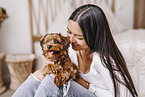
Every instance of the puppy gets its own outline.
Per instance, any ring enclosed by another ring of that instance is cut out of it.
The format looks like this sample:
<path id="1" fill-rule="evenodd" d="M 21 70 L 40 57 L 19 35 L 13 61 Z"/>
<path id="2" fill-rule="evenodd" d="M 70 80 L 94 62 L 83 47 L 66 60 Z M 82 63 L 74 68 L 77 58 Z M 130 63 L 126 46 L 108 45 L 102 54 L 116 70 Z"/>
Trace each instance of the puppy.
<path id="1" fill-rule="evenodd" d="M 48 74 L 51 75 L 51 74 L 55 75 L 54 83 L 58 86 L 60 86 L 64 84 L 67 84 L 70 79 L 76 79 L 81 77 L 78 69 L 76 65 L 72 62 L 71 63 L 71 59 L 69 57 L 68 53 L 68 49 L 70 42 L 68 38 L 63 36 L 59 33 L 47 33 L 45 36 L 40 39 L 40 44 L 42 48 L 44 57 L 50 62 L 46 64 L 44 69 L 43 70 L 43 74 L 44 76 Z"/>

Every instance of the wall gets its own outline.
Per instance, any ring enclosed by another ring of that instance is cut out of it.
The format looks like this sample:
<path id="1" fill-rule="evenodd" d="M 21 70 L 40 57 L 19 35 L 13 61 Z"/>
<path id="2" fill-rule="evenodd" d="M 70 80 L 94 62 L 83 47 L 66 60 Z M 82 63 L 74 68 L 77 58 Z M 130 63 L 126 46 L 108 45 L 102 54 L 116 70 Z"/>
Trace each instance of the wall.
<path id="1" fill-rule="evenodd" d="M 31 40 L 30 34 L 29 17 L 28 0 L 0 0 L 0 7 L 1 7 L 5 8 L 9 17 L 2 23 L 2 27 L 0 29 L 0 51 L 4 52 L 7 56 L 9 54 L 26 53 L 31 53 L 31 45 L 30 38 Z M 3 70 L 3 76 L 5 81 L 9 81 L 9 75 L 7 65 L 4 61 Z"/>
<path id="2" fill-rule="evenodd" d="M 6 54 L 24 53 L 29 53 L 31 52 L 30 41 L 30 36 L 29 15 L 28 3 L 27 1 L 29 0 L 1 0 L 0 2 L 0 6 L 6 9 L 7 13 L 9 17 L 3 22 L 2 27 L 0 30 L 0 40 L 1 38 L 0 50 L 4 52 Z"/>
<path id="3" fill-rule="evenodd" d="M 126 26 L 131 27 L 129 28 L 133 28 L 133 20 L 134 16 L 133 18 L 134 14 L 134 0 L 115 0 L 116 2 L 115 3 L 116 7 L 115 5 L 116 10 L 115 11 L 116 15 L 122 22 L 126 24 Z"/>
<path id="4" fill-rule="evenodd" d="M 145 15 L 145 8 L 144 3 L 145 5 L 145 0 L 135 0 L 134 4 L 135 2 L 134 10 L 135 14 L 134 15 L 134 28 L 144 28 L 145 30 L 145 17 L 144 19 Z"/>

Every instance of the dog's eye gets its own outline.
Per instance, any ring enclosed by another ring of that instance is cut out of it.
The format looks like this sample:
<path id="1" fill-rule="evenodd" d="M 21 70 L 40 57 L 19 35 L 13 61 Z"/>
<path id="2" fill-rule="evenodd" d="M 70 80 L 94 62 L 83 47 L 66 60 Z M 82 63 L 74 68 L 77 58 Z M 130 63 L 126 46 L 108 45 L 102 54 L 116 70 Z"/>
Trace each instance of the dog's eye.
<path id="1" fill-rule="evenodd" d="M 47 43 L 49 43 L 48 39 L 46 42 Z"/>
<path id="2" fill-rule="evenodd" d="M 54 43 L 61 43 L 57 40 L 55 40 Z"/>

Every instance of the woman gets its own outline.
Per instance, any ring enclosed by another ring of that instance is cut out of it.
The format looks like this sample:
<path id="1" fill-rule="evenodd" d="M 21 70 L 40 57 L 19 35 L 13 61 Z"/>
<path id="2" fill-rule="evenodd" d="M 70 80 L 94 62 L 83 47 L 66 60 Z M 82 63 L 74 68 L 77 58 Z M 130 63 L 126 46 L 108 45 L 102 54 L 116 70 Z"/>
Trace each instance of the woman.
<path id="1" fill-rule="evenodd" d="M 70 46 L 69 54 L 72 60 L 78 67 L 80 71 L 82 77 L 81 79 L 77 79 L 74 81 L 71 80 L 67 86 L 64 85 L 60 87 L 57 87 L 53 82 L 54 78 L 49 75 L 47 75 L 43 80 L 42 78 L 43 72 L 40 70 L 37 71 L 28 78 L 19 88 L 14 94 L 13 97 L 17 97 L 19 93 L 23 93 L 25 90 L 25 95 L 28 96 L 33 96 L 37 97 L 41 96 L 45 97 L 56 96 L 61 97 L 67 95 L 65 96 L 72 97 L 96 97 L 94 96 L 101 97 L 136 97 L 137 95 L 133 82 L 129 73 L 127 69 L 126 64 L 112 37 L 109 26 L 103 11 L 97 6 L 96 5 L 88 4 L 89 5 L 84 5 L 76 9 L 69 18 L 67 30 L 67 35 L 69 38 L 71 42 L 72 48 L 72 50 Z M 36 79 L 42 80 L 41 82 L 39 81 L 36 82 Z M 27 89 L 28 90 L 24 89 L 28 85 Z"/>
<path id="2" fill-rule="evenodd" d="M 92 62 L 94 61 L 91 61 L 95 58 L 95 54 L 96 54 L 100 57 L 102 65 L 104 65 L 104 67 L 102 67 L 100 66 L 103 71 L 103 68 L 107 68 L 109 72 L 108 72 L 110 76 L 114 87 L 112 89 L 114 88 L 114 95 L 115 97 L 119 96 L 119 92 L 121 96 L 119 97 L 128 97 L 126 96 L 122 96 L 125 94 L 121 94 L 121 89 L 123 89 L 121 87 L 125 86 L 124 89 L 125 89 L 125 87 L 129 90 L 132 95 L 133 96 L 137 96 L 137 92 L 136 91 L 133 83 L 129 73 L 127 69 L 126 64 L 122 56 L 115 43 L 111 34 L 110 27 L 109 29 L 108 23 L 104 14 L 102 10 L 97 6 L 89 4 L 90 5 L 85 5 L 80 7 L 73 12 L 69 19 L 68 26 L 68 36 L 70 39 L 72 46 L 72 47 L 77 53 L 78 62 L 78 66 L 81 72 L 86 73 L 90 72 L 90 68 L 93 63 Z M 109 80 L 106 75 L 106 79 L 103 80 Z M 99 65 L 96 61 L 96 64 L 94 65 Z M 126 90 L 122 90 L 122 91 L 127 92 L 127 90 L 125 91 Z M 85 81 L 89 81 L 89 78 L 88 80 Z M 97 83 L 97 80 L 96 82 L 93 83 Z M 109 88 L 110 87 L 106 88 L 109 89 Z M 112 85 L 107 85 L 110 86 Z"/>

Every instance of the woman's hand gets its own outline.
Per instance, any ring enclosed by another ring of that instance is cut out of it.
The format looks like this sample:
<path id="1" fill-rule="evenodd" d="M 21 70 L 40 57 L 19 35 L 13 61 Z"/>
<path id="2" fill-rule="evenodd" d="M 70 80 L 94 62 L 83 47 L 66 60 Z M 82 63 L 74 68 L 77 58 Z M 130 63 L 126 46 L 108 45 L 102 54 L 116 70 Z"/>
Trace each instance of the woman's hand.
<path id="1" fill-rule="evenodd" d="M 32 74 L 39 79 L 41 82 L 43 80 L 45 76 L 43 74 L 43 69 L 40 69 L 36 71 Z M 56 75 L 50 74 L 50 76 L 54 78 L 55 76 Z"/>
<path id="2" fill-rule="evenodd" d="M 42 81 L 44 77 L 43 74 L 42 69 L 40 69 L 36 71 L 32 74 L 41 81 Z"/>
<path id="3" fill-rule="evenodd" d="M 82 78 L 77 79 L 73 80 L 75 81 L 84 87 L 84 88 L 89 89 L 89 85 L 90 83 L 86 81 Z"/>

